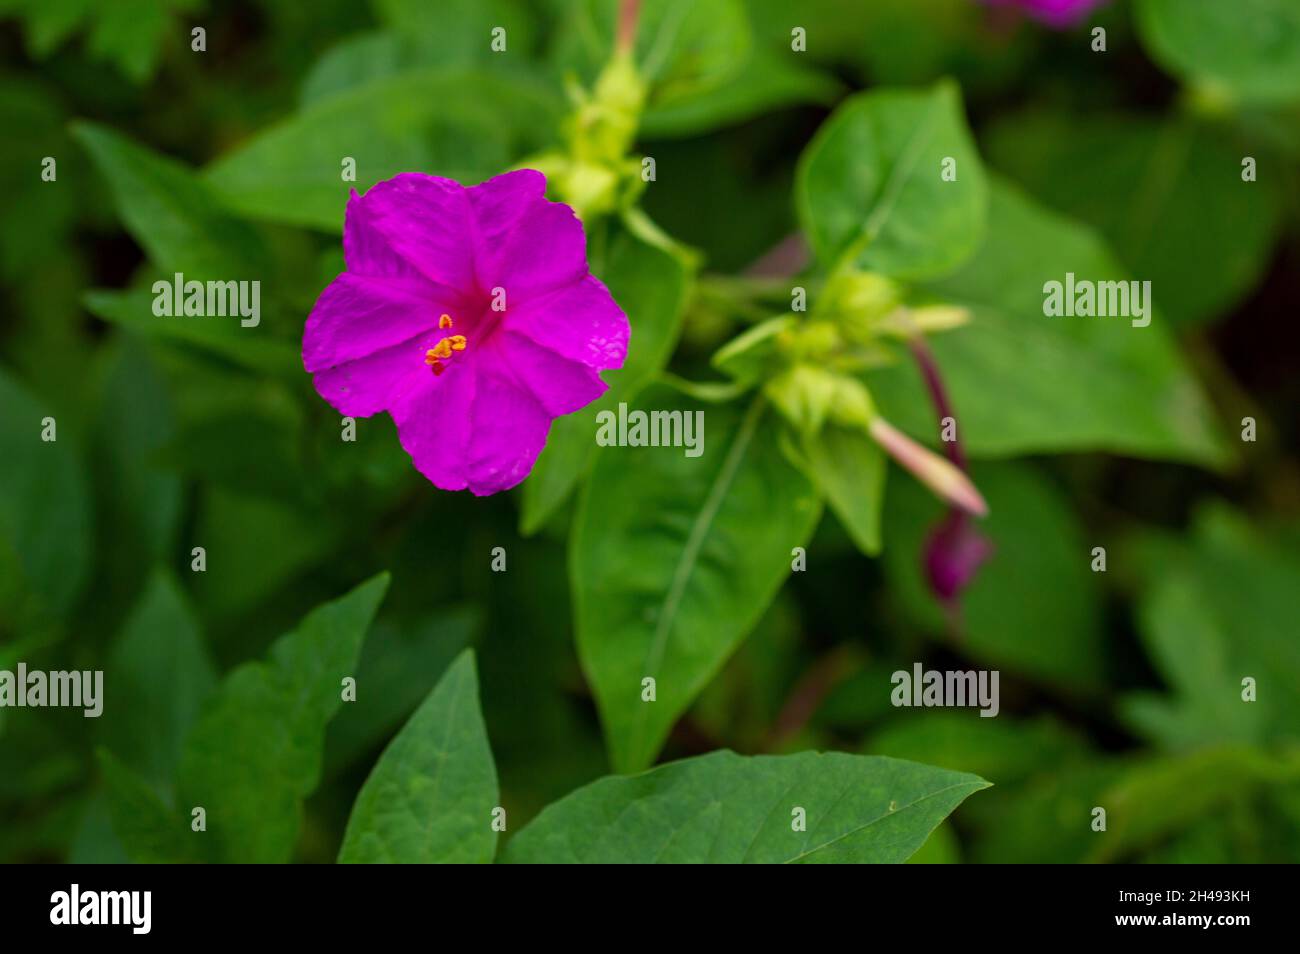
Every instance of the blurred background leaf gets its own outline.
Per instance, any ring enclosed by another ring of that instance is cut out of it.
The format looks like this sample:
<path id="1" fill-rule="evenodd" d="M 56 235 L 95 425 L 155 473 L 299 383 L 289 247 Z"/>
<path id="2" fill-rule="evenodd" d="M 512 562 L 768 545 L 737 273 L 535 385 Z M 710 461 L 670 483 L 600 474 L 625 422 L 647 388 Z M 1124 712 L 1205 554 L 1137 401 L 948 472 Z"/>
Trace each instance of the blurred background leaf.
<path id="1" fill-rule="evenodd" d="M 964 448 L 976 457 L 1091 449 L 1222 466 L 1229 455 L 1200 386 L 1156 314 L 1148 327 L 1134 329 L 1128 319 L 1048 317 L 1044 314 L 1044 282 L 1065 282 L 1067 271 L 1096 282 L 1126 278 L 1103 243 L 1088 229 L 1048 212 L 1010 186 L 999 184 L 993 189 L 989 236 L 976 256 L 955 274 L 929 286 L 938 296 L 973 309 L 972 323 L 934 338 L 932 346 L 950 392 Z M 935 419 L 913 364 L 907 361 L 868 376 L 884 415 L 931 443 L 938 436 Z"/>
<path id="2" fill-rule="evenodd" d="M 1134 278 L 1149 281 L 1162 314 L 1175 323 L 1195 323 L 1223 314 L 1254 287 L 1269 264 L 1283 213 L 1277 169 L 1267 156 L 1256 157 L 1263 168 L 1255 181 L 1243 181 L 1242 160 L 1254 151 L 1230 130 L 1174 119 L 1159 124 L 1124 116 L 1069 118 L 1040 113 L 1007 116 L 987 136 L 991 162 L 1008 170 L 1049 205 L 1099 229 Z M 1067 163 L 1074 169 L 1068 176 L 1060 173 Z"/>
<path id="3" fill-rule="evenodd" d="M 1158 62 L 1185 80 L 1212 84 L 1241 99 L 1271 101 L 1300 99 L 1300 8 L 1287 0 L 1242 0 L 1230 6 L 1210 0 L 1137 0 L 1137 21 L 1144 43 Z"/>

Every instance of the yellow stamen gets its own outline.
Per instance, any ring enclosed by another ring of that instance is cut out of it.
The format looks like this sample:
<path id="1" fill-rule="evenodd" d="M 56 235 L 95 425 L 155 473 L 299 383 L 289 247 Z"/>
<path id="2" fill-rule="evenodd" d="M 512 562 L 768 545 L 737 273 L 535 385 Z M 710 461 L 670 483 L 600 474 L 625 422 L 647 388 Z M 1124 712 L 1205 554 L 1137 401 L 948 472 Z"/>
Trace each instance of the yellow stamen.
<path id="1" fill-rule="evenodd" d="M 439 323 L 439 329 L 447 329 L 453 327 L 453 322 L 450 315 L 444 313 L 440 316 Z"/>
<path id="2" fill-rule="evenodd" d="M 430 366 L 435 374 L 440 374 L 447 369 L 440 361 L 451 357 L 454 351 L 464 351 L 467 347 L 467 338 L 463 335 L 452 335 L 441 339 L 431 348 L 426 351 L 425 363 Z M 450 324 L 450 318 L 443 314 L 441 323 L 444 327 Z"/>

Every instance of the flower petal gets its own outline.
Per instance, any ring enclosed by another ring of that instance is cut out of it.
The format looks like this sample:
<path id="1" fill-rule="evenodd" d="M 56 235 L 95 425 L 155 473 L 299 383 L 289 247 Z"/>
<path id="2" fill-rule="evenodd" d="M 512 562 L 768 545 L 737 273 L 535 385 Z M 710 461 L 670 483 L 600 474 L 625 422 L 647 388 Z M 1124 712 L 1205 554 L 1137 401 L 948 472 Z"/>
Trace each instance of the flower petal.
<path id="1" fill-rule="evenodd" d="M 436 341 L 437 334 L 426 333 L 361 358 L 317 371 L 313 376 L 313 383 L 318 393 L 343 416 L 367 417 L 390 408 L 415 386 L 433 374 L 423 360 L 423 355 Z"/>
<path id="2" fill-rule="evenodd" d="M 319 393 L 342 414 L 365 417 L 386 409 L 394 419 L 402 445 L 422 474 L 441 488 L 485 495 L 513 487 L 526 477 L 545 444 L 552 419 L 587 405 L 608 389 L 598 372 L 623 366 L 630 332 L 628 321 L 603 284 L 588 273 L 582 225 L 569 207 L 545 200 L 545 178 L 538 172 L 520 169 L 468 189 L 446 179 L 407 173 L 378 184 L 349 202 L 344 242 L 347 269 L 321 294 L 304 329 L 303 360 Z M 434 375 L 425 363 L 425 353 L 454 329 L 459 340 Z M 505 314 L 497 312 L 496 287 L 506 290 Z M 451 316 L 452 325 L 438 322 L 443 312 Z"/>
<path id="3" fill-rule="evenodd" d="M 492 494 L 515 486 L 527 477 L 546 442 L 552 418 L 533 394 L 511 376 L 485 361 L 481 366 L 478 388 L 472 410 L 473 430 L 469 458 L 469 490 L 479 496 Z"/>
<path id="4" fill-rule="evenodd" d="M 475 368 L 468 362 L 459 362 L 439 377 L 431 374 L 395 401 L 390 411 L 398 431 L 399 441 L 420 473 L 441 489 L 462 490 L 468 486 L 467 452 L 472 426 L 471 409 L 479 384 Z"/>
<path id="5" fill-rule="evenodd" d="M 542 173 L 529 169 L 521 169 L 496 176 L 465 190 L 473 214 L 477 237 L 484 245 L 497 246 L 506 235 L 516 227 L 522 215 L 533 206 L 545 200 L 546 179 Z"/>
<path id="6" fill-rule="evenodd" d="M 316 372 L 370 355 L 436 327 L 441 313 L 460 314 L 461 300 L 448 290 L 418 278 L 377 278 L 343 272 L 322 292 L 306 322 L 303 340 L 303 362 L 307 371 Z"/>
<path id="7" fill-rule="evenodd" d="M 560 356 L 523 335 L 505 330 L 492 341 L 492 349 L 497 352 L 501 366 L 520 384 L 528 389 L 552 418 L 572 413 L 600 397 L 608 388 L 595 369 L 585 364 Z"/>
<path id="8" fill-rule="evenodd" d="M 466 238 L 472 227 L 471 210 L 464 187 L 452 180 L 416 173 L 404 173 L 378 183 L 361 195 L 354 192 L 347 206 L 344 233 L 345 261 L 350 272 L 377 277 L 422 277 L 452 288 L 466 291 L 472 287 L 474 272 L 472 245 Z"/>
<path id="9" fill-rule="evenodd" d="M 507 310 L 511 301 L 533 293 L 549 291 L 576 282 L 588 273 L 585 237 L 581 223 L 569 206 L 544 199 L 545 178 L 534 170 L 521 170 L 491 179 L 465 192 L 475 213 L 475 268 L 479 288 L 488 294 L 497 286 L 506 290 Z"/>
<path id="10" fill-rule="evenodd" d="M 507 308 L 504 325 L 512 332 L 523 335 L 556 354 L 599 370 L 621 368 L 626 358 L 630 329 L 627 317 L 603 284 L 593 276 L 588 276 L 550 294 L 521 301 Z"/>
<path id="11" fill-rule="evenodd" d="M 447 490 L 470 489 L 476 496 L 489 495 L 515 486 L 527 476 L 545 443 L 552 418 L 527 388 L 481 357 L 461 362 L 458 356 L 442 376 L 417 386 L 395 404 L 391 412 L 397 427 L 400 441 L 419 471 L 437 486 Z"/>

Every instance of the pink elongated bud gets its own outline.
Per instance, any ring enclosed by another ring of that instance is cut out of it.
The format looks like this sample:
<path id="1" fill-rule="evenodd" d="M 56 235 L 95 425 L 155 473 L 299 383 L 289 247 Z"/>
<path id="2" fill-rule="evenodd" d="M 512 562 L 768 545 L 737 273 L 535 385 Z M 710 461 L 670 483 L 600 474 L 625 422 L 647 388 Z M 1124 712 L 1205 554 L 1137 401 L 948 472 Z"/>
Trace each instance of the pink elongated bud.
<path id="1" fill-rule="evenodd" d="M 869 426 L 869 433 L 886 452 L 943 500 L 968 513 L 981 517 L 988 514 L 988 505 L 965 473 L 949 461 L 921 445 L 894 427 L 880 416 L 875 416 Z"/>
<path id="2" fill-rule="evenodd" d="M 642 0 L 621 0 L 619 11 L 616 41 L 617 49 L 621 51 L 631 51 L 635 43 L 638 17 Z"/>

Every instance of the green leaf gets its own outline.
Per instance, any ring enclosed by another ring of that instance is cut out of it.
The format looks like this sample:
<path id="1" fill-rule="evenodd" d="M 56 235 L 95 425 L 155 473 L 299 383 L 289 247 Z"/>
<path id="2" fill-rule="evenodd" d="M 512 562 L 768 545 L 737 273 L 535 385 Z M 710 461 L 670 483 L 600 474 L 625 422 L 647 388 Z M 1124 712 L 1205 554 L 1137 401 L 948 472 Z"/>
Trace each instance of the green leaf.
<path id="1" fill-rule="evenodd" d="M 134 83 L 140 84 L 150 78 L 156 70 L 163 44 L 169 40 L 177 47 L 190 52 L 190 32 L 173 13 L 194 11 L 199 5 L 195 0 L 116 0 L 111 3 L 95 5 L 97 19 L 88 39 L 88 49 L 96 57 L 112 62 Z"/>
<path id="2" fill-rule="evenodd" d="M 24 18 L 28 48 L 35 57 L 43 59 L 64 43 L 71 35 L 81 29 L 90 29 L 87 46 L 94 58 L 111 62 L 134 83 L 141 84 L 156 72 L 162 41 L 171 29 L 178 45 L 183 42 L 188 51 L 189 41 L 188 31 L 182 31 L 175 14 L 196 10 L 201 4 L 196 0 L 116 0 L 110 3 L 97 3 L 92 0 L 9 0 L 3 5 Z"/>
<path id="3" fill-rule="evenodd" d="M 114 755 L 158 789 L 169 787 L 180 762 L 184 741 L 216 679 L 215 669 L 195 617 L 170 572 L 156 570 L 110 653 L 104 680 L 113 690 L 99 727 Z"/>
<path id="4" fill-rule="evenodd" d="M 478 683 L 472 650 L 463 651 L 386 750 L 365 782 L 352 809 L 339 856 L 340 863 L 491 863 L 496 850 L 497 832 L 492 825 L 492 812 L 498 805 L 498 787 L 494 763 L 478 701 Z"/>
<path id="5" fill-rule="evenodd" d="M 739 0 L 643 0 L 639 8 L 633 58 L 640 74 L 648 83 L 647 111 L 684 104 L 713 91 L 735 77 L 746 62 L 753 42 L 748 20 Z M 571 19 L 560 31 L 554 57 L 562 71 L 576 71 L 582 80 L 590 84 L 614 51 L 619 5 L 598 0 L 578 0 L 572 7 Z"/>
<path id="6" fill-rule="evenodd" d="M 205 406 L 202 412 L 183 422 L 173 440 L 159 450 L 158 459 L 162 465 L 193 479 L 240 493 L 300 503 L 307 482 L 302 451 L 302 414 L 300 406 L 282 395 L 264 391 L 258 394 L 250 388 L 240 395 L 219 405 Z M 239 455 L 230 454 L 232 446 L 242 449 Z"/>
<path id="7" fill-rule="evenodd" d="M 275 266 L 260 233 L 246 222 L 230 214 L 214 191 L 188 167 L 100 125 L 79 121 L 71 129 L 110 186 L 116 208 L 128 231 L 144 250 L 163 281 L 171 284 L 175 275 L 182 274 L 185 281 L 254 281 L 269 294 L 260 297 L 259 326 L 243 326 L 241 317 L 158 316 L 153 311 L 153 294 L 143 287 L 123 292 L 88 292 L 84 299 L 87 308 L 102 318 L 131 326 L 148 335 L 181 339 L 262 370 L 283 370 L 291 353 L 296 374 L 302 367 L 288 346 L 269 339 L 265 333 L 278 325 L 273 289 L 277 287 Z"/>
<path id="8" fill-rule="evenodd" d="M 3 9 L 6 14 L 12 13 L 24 20 L 27 50 L 33 58 L 42 59 L 47 57 L 81 27 L 93 9 L 93 0 L 12 0 L 4 0 Z"/>
<path id="9" fill-rule="evenodd" d="M 348 767 L 361 756 L 376 749 L 393 735 L 426 697 L 429 685 L 440 679 L 454 659 L 470 644 L 481 625 L 481 613 L 469 605 L 441 608 L 412 621 L 377 620 L 365 642 L 357 668 L 357 685 L 365 687 L 364 706 L 351 706 L 345 717 L 331 721 L 326 738 L 326 776 Z"/>
<path id="10" fill-rule="evenodd" d="M 990 87 L 999 92 L 1023 82 L 1044 30 L 1007 28 L 1007 24 L 989 16 L 983 3 L 966 0 L 874 0 L 855 7 L 850 15 L 840 3 L 829 3 L 832 22 L 813 25 L 801 5 L 799 22 L 807 26 L 810 39 L 817 37 L 816 48 L 835 43 L 847 45 L 844 55 L 872 86 L 925 83 L 938 76 L 959 75 L 967 97 L 984 99 Z M 828 5 L 814 0 L 814 7 Z"/>
<path id="11" fill-rule="evenodd" d="M 821 509 L 813 486 L 785 457 L 777 444 L 778 423 L 757 399 L 742 413 L 736 406 L 701 406 L 668 389 L 655 388 L 642 393 L 636 408 L 704 413 L 702 455 L 692 458 L 676 447 L 606 447 L 598 455 L 577 515 L 569 552 L 579 656 L 595 694 L 615 770 L 632 772 L 652 764 L 674 722 L 755 624 L 789 572 L 793 548 L 805 545 L 816 525 Z M 643 681 L 656 680 L 656 702 L 642 702 Z"/>
<path id="12" fill-rule="evenodd" d="M 1025 464 L 975 466 L 971 476 L 989 503 L 990 516 L 975 523 L 975 529 L 990 538 L 995 549 L 962 596 L 960 627 L 948 641 L 955 650 L 983 663 L 1042 680 L 1076 693 L 1097 691 L 1103 683 L 1105 657 L 1096 578 L 1090 569 L 1091 545 L 1062 494 Z M 911 479 L 894 480 L 885 517 L 884 566 L 892 593 L 906 611 L 933 636 L 949 637 L 950 621 L 923 578 L 922 552 L 929 533 L 945 516 L 943 505 Z"/>
<path id="13" fill-rule="evenodd" d="M 1156 555 L 1134 557 L 1145 583 L 1140 619 L 1142 640 L 1154 664 L 1172 691 L 1168 696 L 1140 695 L 1125 699 L 1124 713 L 1142 732 L 1168 748 L 1182 749 L 1213 742 L 1292 742 L 1300 737 L 1300 698 L 1290 687 L 1300 684 L 1300 656 L 1291 625 L 1296 580 L 1300 580 L 1300 549 L 1271 540 L 1222 505 L 1204 508 L 1197 516 L 1191 537 Z M 1255 680 L 1256 702 L 1242 699 L 1245 678 Z"/>
<path id="14" fill-rule="evenodd" d="M 1122 700 L 1121 711 L 1140 733 L 1169 748 L 1186 749 L 1213 742 L 1260 742 L 1265 714 L 1271 707 L 1242 702 L 1241 676 L 1230 667 L 1230 641 L 1203 594 L 1194 573 L 1172 569 L 1155 581 L 1141 605 L 1141 635 L 1150 657 L 1175 692 L 1170 696 L 1150 693 L 1132 694 Z"/>
<path id="15" fill-rule="evenodd" d="M 91 512 L 83 465 L 66 422 L 61 425 L 53 411 L 0 368 L 0 526 L 0 619 L 11 621 L 23 617 L 26 611 L 64 613 L 72 607 L 86 579 L 91 549 Z M 53 418 L 56 440 L 42 440 L 46 418 Z"/>
<path id="16" fill-rule="evenodd" d="M 67 859 L 69 864 L 125 864 L 132 861 L 114 830 L 107 793 L 101 791 L 88 798 L 69 851 Z"/>
<path id="17" fill-rule="evenodd" d="M 267 255 L 257 232 L 225 211 L 215 194 L 190 169 L 175 160 L 155 152 L 106 127 L 80 121 L 72 126 L 73 135 L 84 147 L 111 188 L 117 209 L 126 227 L 157 268 L 168 277 L 180 271 L 189 279 L 250 280 L 260 278 L 266 269 Z"/>
<path id="18" fill-rule="evenodd" d="M 689 286 L 689 273 L 677 258 L 624 232 L 620 232 L 611 245 L 601 274 L 609 290 L 629 318 L 632 332 L 624 368 L 603 375 L 610 388 L 598 401 L 553 423 L 546 445 L 523 488 L 521 532 L 529 536 L 547 522 L 590 468 L 595 453 L 599 414 L 632 399 L 664 367 L 676 343 Z"/>
<path id="19" fill-rule="evenodd" d="M 251 608 L 300 573 L 323 560 L 337 540 L 341 527 L 321 519 L 321 515 L 283 502 L 234 493 L 220 486 L 205 488 L 198 509 L 194 541 L 200 541 L 208 553 L 206 571 L 195 576 L 194 597 L 206 615 L 229 617 Z"/>
<path id="20" fill-rule="evenodd" d="M 248 370 L 300 380 L 303 370 L 300 352 L 294 344 L 241 330 L 235 320 L 225 323 L 203 319 L 179 320 L 158 317 L 152 313 L 153 294 L 142 288 L 122 291 L 92 289 L 83 293 L 82 302 L 87 311 L 101 319 L 156 339 L 168 341 L 211 354 Z"/>
<path id="21" fill-rule="evenodd" d="M 97 756 L 107 791 L 108 808 L 113 830 L 131 860 L 141 863 L 171 863 L 200 860 L 206 856 L 201 833 L 192 833 L 189 819 L 167 805 L 146 781 L 105 749 L 98 749 Z"/>
<path id="22" fill-rule="evenodd" d="M 926 91 L 883 90 L 860 94 L 843 102 L 818 132 L 801 157 L 796 180 L 796 201 L 801 222 L 820 263 L 830 268 L 843 259 L 857 267 L 907 279 L 944 274 L 971 256 L 983 235 L 988 199 L 984 173 L 965 121 L 958 87 L 945 81 Z M 943 181 L 943 162 L 955 159 L 956 181 Z"/>
<path id="23" fill-rule="evenodd" d="M 118 334 L 101 353 L 104 363 L 103 379 L 96 393 L 91 444 L 98 530 L 102 538 L 115 541 L 109 551 L 100 555 L 96 572 L 97 596 L 108 590 L 111 600 L 100 600 L 100 609 L 111 619 L 126 605 L 105 605 L 134 599 L 154 566 L 173 555 L 182 499 L 180 479 L 159 467 L 154 455 L 174 435 L 174 401 L 160 370 L 142 340 L 133 334 Z"/>
<path id="24" fill-rule="evenodd" d="M 178 784 L 181 806 L 206 808 L 208 838 L 215 842 L 216 854 L 228 861 L 283 862 L 290 860 L 300 827 L 303 799 L 313 791 L 319 779 L 325 727 L 342 703 L 342 679 L 353 676 L 364 636 L 388 586 L 388 574 L 380 574 L 340 598 L 310 612 L 295 630 L 275 642 L 266 661 L 245 663 L 229 674 L 204 710 L 186 743 Z"/>
<path id="25" fill-rule="evenodd" d="M 963 446 L 974 457 L 1003 457 L 1032 453 L 1098 450 L 1144 458 L 1178 460 L 1222 467 L 1230 457 L 1203 391 L 1180 356 L 1157 311 L 1148 327 L 1133 327 L 1126 318 L 1047 317 L 1044 313 L 1044 283 L 1065 280 L 1067 272 L 1095 281 L 1128 279 L 1093 232 L 1038 206 L 1007 184 L 994 184 L 988 238 L 973 260 L 954 275 L 929 287 L 935 294 L 973 310 L 973 320 L 966 326 L 934 336 L 930 343 L 951 397 Z M 919 438 L 932 442 L 936 432 L 934 411 L 915 363 L 905 362 L 869 374 L 867 380 L 884 416 Z"/>
<path id="26" fill-rule="evenodd" d="M 878 444 L 862 431 L 828 423 L 818 433 L 804 437 L 803 451 L 809 465 L 808 474 L 817 483 L 834 513 L 855 544 L 865 555 L 874 556 L 881 550 L 881 513 L 883 505 L 886 469 L 884 455 Z"/>
<path id="27" fill-rule="evenodd" d="M 479 658 L 485 713 L 511 817 L 512 832 L 552 801 L 606 772 L 608 764 L 598 723 L 592 717 L 589 695 L 578 705 L 573 692 L 583 685 L 575 653 L 564 544 L 545 537 L 511 544 L 511 566 L 528 566 L 529 573 L 502 572 L 479 578 L 491 646 Z"/>
<path id="28" fill-rule="evenodd" d="M 823 65 L 841 65 L 859 55 L 862 42 L 872 17 L 873 9 L 883 0 L 876 0 L 871 4 L 846 4 L 840 0 L 800 0 L 797 17 L 792 15 L 793 7 L 789 0 L 743 0 L 757 41 L 770 50 L 794 53 L 795 57 Z M 806 30 L 807 49 L 796 53 L 792 48 L 795 25 Z M 931 24 L 934 30 L 939 24 Z"/>
<path id="29" fill-rule="evenodd" d="M 304 106 L 359 86 L 433 64 L 442 69 L 482 67 L 496 74 L 513 72 L 537 82 L 531 53 L 536 32 L 534 6 L 527 0 L 440 0 L 436 4 L 423 0 L 375 0 L 375 12 L 387 28 L 349 35 L 320 57 L 304 79 L 300 99 Z M 495 28 L 504 30 L 505 51 L 493 50 Z"/>
<path id="30" fill-rule="evenodd" d="M 376 182 L 403 172 L 417 171 L 474 183 L 502 171 L 513 159 L 545 144 L 558 122 L 559 106 L 555 95 L 537 83 L 483 70 L 414 70 L 370 82 L 308 105 L 298 114 L 266 130 L 207 169 L 206 180 L 233 209 L 254 218 L 333 231 L 342 230 L 346 202 L 351 191 L 363 192 Z M 355 159 L 356 182 L 343 180 L 344 159 Z"/>
<path id="31" fill-rule="evenodd" d="M 1101 798 L 1109 785 L 1122 776 L 1126 766 L 1121 760 L 1093 758 L 1081 761 L 1065 761 L 1010 790 L 999 787 L 986 799 L 980 799 L 969 811 L 969 816 L 979 815 L 978 827 L 968 843 L 968 860 L 977 863 L 1057 863 L 1082 861 L 1105 835 L 1091 830 L 1093 808 L 1106 805 Z"/>
<path id="32" fill-rule="evenodd" d="M 392 30 L 415 45 L 424 60 L 449 65 L 501 63 L 522 59 L 530 53 L 535 31 L 535 5 L 528 0 L 441 0 L 437 3 L 429 3 L 424 0 L 375 0 L 376 13 Z M 493 50 L 493 29 L 500 27 L 504 32 L 505 51 Z"/>
<path id="33" fill-rule="evenodd" d="M 301 107 L 305 108 L 313 104 L 370 82 L 387 78 L 417 65 L 408 44 L 401 37 L 390 31 L 382 30 L 351 35 L 338 42 L 319 58 L 303 80 L 299 97 Z"/>
<path id="34" fill-rule="evenodd" d="M 662 766 L 635 777 L 607 777 L 581 789 L 544 810 L 508 844 L 503 859 L 513 863 L 589 863 L 897 863 L 905 860 L 922 845 L 936 826 L 970 794 L 990 784 L 977 777 L 899 760 L 833 752 L 744 757 L 726 750 Z M 807 830 L 795 831 L 796 809 L 804 809 Z"/>
<path id="35" fill-rule="evenodd" d="M 1022 781 L 1039 772 L 1054 772 L 1067 760 L 1079 758 L 1086 750 L 1082 740 L 1050 717 L 1017 720 L 1004 717 L 985 718 L 974 712 L 936 709 L 905 713 L 873 737 L 867 749 L 871 753 L 920 761 L 956 771 L 969 772 L 994 779 L 999 787 Z"/>
<path id="36" fill-rule="evenodd" d="M 1296 823 L 1295 808 L 1300 791 L 1300 783 L 1276 785 L 1254 792 L 1240 792 L 1217 807 L 1213 813 L 1202 815 L 1184 829 L 1145 850 L 1140 858 L 1143 863 L 1164 864 L 1293 864 L 1296 857 L 1300 857 L 1300 827 Z"/>
<path id="37" fill-rule="evenodd" d="M 1229 131 L 1175 119 L 1162 125 L 1132 117 L 1069 118 L 1043 112 L 1012 117 L 995 126 L 989 135 L 989 155 L 1047 204 L 1097 228 L 1136 278 L 1149 281 L 1162 313 L 1174 322 L 1197 322 L 1223 315 L 1257 284 L 1267 265 L 1282 222 L 1278 167 L 1261 155 L 1257 182 L 1243 182 L 1241 161 L 1253 151 L 1243 142 L 1234 142 Z"/>
<path id="38" fill-rule="evenodd" d="M 0 159 L 0 173 L 8 184 L 5 214 L 0 223 L 0 270 L 6 279 L 16 285 L 33 278 L 31 272 L 43 262 L 66 252 L 79 210 L 78 164 L 66 131 L 66 118 L 56 93 L 34 79 L 9 78 L 0 83 L 0 115 L 4 116 L 8 145 Z M 63 188 L 56 187 L 31 174 L 31 169 L 41 169 L 45 157 L 56 158 Z"/>
<path id="39" fill-rule="evenodd" d="M 1270 786 L 1300 782 L 1300 760 L 1293 752 L 1278 758 L 1253 748 L 1221 746 L 1180 755 L 1149 759 L 1135 764 L 1105 790 L 1097 804 L 1107 807 L 1107 837 L 1094 840 L 1087 862 L 1109 862 L 1121 859 L 1191 825 L 1198 819 L 1221 812 L 1225 804 Z"/>
<path id="40" fill-rule="evenodd" d="M 1292 754 L 1278 758 L 1243 746 L 1218 746 L 1175 756 L 1094 759 L 1087 762 L 1059 764 L 997 803 L 993 798 L 979 802 L 982 817 L 971 860 L 983 863 L 1055 863 L 1151 860 L 1144 854 L 1157 844 L 1210 819 L 1221 818 L 1235 806 L 1245 808 L 1248 815 L 1259 819 L 1262 807 L 1255 799 L 1282 793 L 1287 785 L 1294 787 L 1300 764 Z M 1094 807 L 1106 808 L 1107 833 L 1092 832 L 1090 823 Z"/>
<path id="41" fill-rule="evenodd" d="M 842 88 L 832 76 L 791 62 L 789 56 L 755 49 L 736 73 L 723 84 L 695 95 L 650 108 L 642 118 L 641 134 L 654 139 L 694 136 L 787 107 L 806 104 L 830 105 Z"/>
<path id="42" fill-rule="evenodd" d="M 1292 0 L 1235 0 L 1231 4 L 1215 0 L 1138 0 L 1137 21 L 1140 36 L 1152 57 L 1168 70 L 1183 79 L 1220 88 L 1244 101 L 1274 103 L 1300 100 L 1300 7 Z"/>

